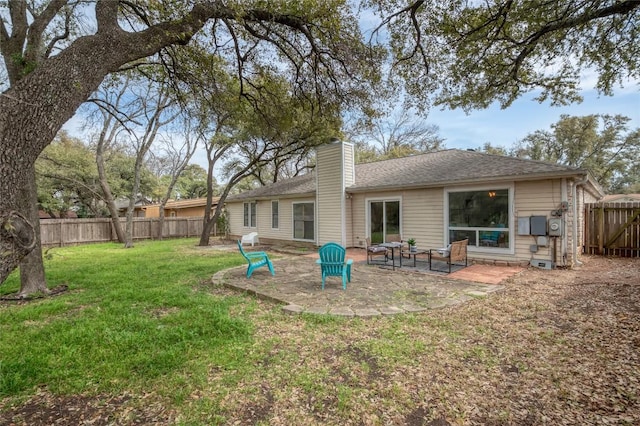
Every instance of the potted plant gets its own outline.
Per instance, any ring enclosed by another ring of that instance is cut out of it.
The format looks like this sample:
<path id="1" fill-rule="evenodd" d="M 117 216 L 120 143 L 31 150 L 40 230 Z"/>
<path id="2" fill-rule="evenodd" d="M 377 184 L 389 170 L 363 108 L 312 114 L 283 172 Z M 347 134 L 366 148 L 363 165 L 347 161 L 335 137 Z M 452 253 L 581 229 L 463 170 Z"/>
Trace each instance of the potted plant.
<path id="1" fill-rule="evenodd" d="M 417 250 L 416 247 L 416 240 L 413 238 L 411 238 L 407 240 L 407 243 L 409 247 L 409 251 L 411 252 L 415 252 Z"/>

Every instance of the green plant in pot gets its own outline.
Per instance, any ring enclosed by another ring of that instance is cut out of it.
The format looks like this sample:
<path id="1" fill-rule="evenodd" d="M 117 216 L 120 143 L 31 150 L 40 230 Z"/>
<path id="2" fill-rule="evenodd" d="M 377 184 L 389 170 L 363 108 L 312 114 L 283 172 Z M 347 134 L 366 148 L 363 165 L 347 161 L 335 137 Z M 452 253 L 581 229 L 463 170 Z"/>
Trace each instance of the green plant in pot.
<path id="1" fill-rule="evenodd" d="M 407 243 L 409 247 L 410 252 L 412 252 L 416 251 L 416 240 L 413 238 L 411 238 L 407 240 Z"/>

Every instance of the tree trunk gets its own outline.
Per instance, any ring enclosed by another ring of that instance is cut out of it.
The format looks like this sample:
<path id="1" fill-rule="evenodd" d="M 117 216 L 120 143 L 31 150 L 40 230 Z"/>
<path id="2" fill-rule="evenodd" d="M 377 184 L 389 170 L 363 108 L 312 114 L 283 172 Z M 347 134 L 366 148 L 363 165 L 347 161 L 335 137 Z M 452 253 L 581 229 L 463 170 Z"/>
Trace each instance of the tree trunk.
<path id="1" fill-rule="evenodd" d="M 35 247 L 29 254 L 25 256 L 20 264 L 20 273 L 21 285 L 19 297 L 26 298 L 33 294 L 40 293 L 49 294 L 46 282 L 42 252 L 41 241 L 39 216 L 37 198 L 37 190 L 35 172 L 35 167 L 32 167 L 28 177 L 28 181 L 26 186 L 20 194 L 20 198 L 21 210 L 26 213 L 29 221 L 33 226 L 35 234 Z"/>
<path id="2" fill-rule="evenodd" d="M 159 211 L 159 217 L 157 234 L 157 238 L 158 240 L 162 240 L 163 239 L 164 231 L 163 227 L 164 227 L 165 212 L 166 200 L 164 200 L 161 204 L 160 202 Z"/>
<path id="3" fill-rule="evenodd" d="M 133 214 L 135 203 L 135 199 L 130 199 L 129 204 L 125 216 L 126 217 L 125 234 L 124 248 L 133 248 Z"/>
<path id="4" fill-rule="evenodd" d="M 111 220 L 119 243 L 125 243 L 125 235 L 120 222 L 118 212 L 112 192 L 108 182 L 105 169 L 102 143 L 99 143 L 96 149 L 96 162 L 97 166 L 99 183 L 103 192 L 105 202 L 110 213 Z"/>

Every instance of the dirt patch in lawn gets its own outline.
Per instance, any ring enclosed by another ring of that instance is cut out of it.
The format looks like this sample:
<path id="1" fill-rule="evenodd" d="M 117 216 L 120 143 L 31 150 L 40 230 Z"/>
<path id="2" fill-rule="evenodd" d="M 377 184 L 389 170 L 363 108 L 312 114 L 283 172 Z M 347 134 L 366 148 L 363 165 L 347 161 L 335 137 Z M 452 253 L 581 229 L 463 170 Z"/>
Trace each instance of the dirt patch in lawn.
<path id="1" fill-rule="evenodd" d="M 215 399 L 221 424 L 318 425 L 447 425 L 640 424 L 640 259 L 586 257 L 583 266 L 570 270 L 544 270 L 532 268 L 507 280 L 504 292 L 456 306 L 413 315 L 327 322 L 275 313 L 273 304 L 260 300 L 250 314 L 255 325 L 255 351 L 262 351 L 255 367 L 237 386 L 220 391 L 226 380 L 221 369 L 212 369 L 207 381 L 210 387 L 197 390 L 197 399 Z M 41 391 L 19 406 L 0 406 L 0 425 L 70 424 L 172 424 L 181 418 L 178 408 L 166 409 L 160 398 L 149 395 L 87 397 L 83 396 L 56 397 Z M 215 292 L 222 294 L 230 290 L 216 287 Z"/>

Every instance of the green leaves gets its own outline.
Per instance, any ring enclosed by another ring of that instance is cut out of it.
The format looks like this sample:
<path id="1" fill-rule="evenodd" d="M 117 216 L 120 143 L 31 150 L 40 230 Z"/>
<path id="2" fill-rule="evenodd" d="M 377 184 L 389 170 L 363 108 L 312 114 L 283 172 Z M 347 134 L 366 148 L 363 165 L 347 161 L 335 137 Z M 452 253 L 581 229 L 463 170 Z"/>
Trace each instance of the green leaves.
<path id="1" fill-rule="evenodd" d="M 627 124 L 631 119 L 620 115 L 613 116 L 607 115 L 572 116 L 562 115 L 559 121 L 551 127 L 551 131 L 539 130 L 527 136 L 517 144 L 513 151 L 514 156 L 557 163 L 589 170 L 600 184 L 610 192 L 624 191 L 640 183 L 640 160 L 637 154 L 640 150 L 640 129 L 629 131 Z"/>
<path id="2" fill-rule="evenodd" d="M 603 0 L 584 2 L 576 0 L 557 0 L 542 2 L 532 0 L 514 1 L 494 0 L 483 2 L 466 2 L 448 0 L 439 2 L 412 2 L 413 7 L 397 1 L 369 1 L 371 7 L 379 7 L 380 15 L 387 18 L 391 49 L 394 56 L 394 70 L 405 82 L 407 91 L 422 105 L 428 106 L 432 100 L 437 105 L 466 109 L 484 108 L 496 100 L 506 109 L 516 98 L 530 91 L 541 91 L 536 100 L 562 105 L 580 100 L 580 82 L 584 72 L 595 70 L 598 75 L 596 88 L 604 94 L 612 94 L 614 87 L 640 78 L 640 68 L 636 58 L 640 56 L 639 37 L 640 2 L 614 2 Z"/>

